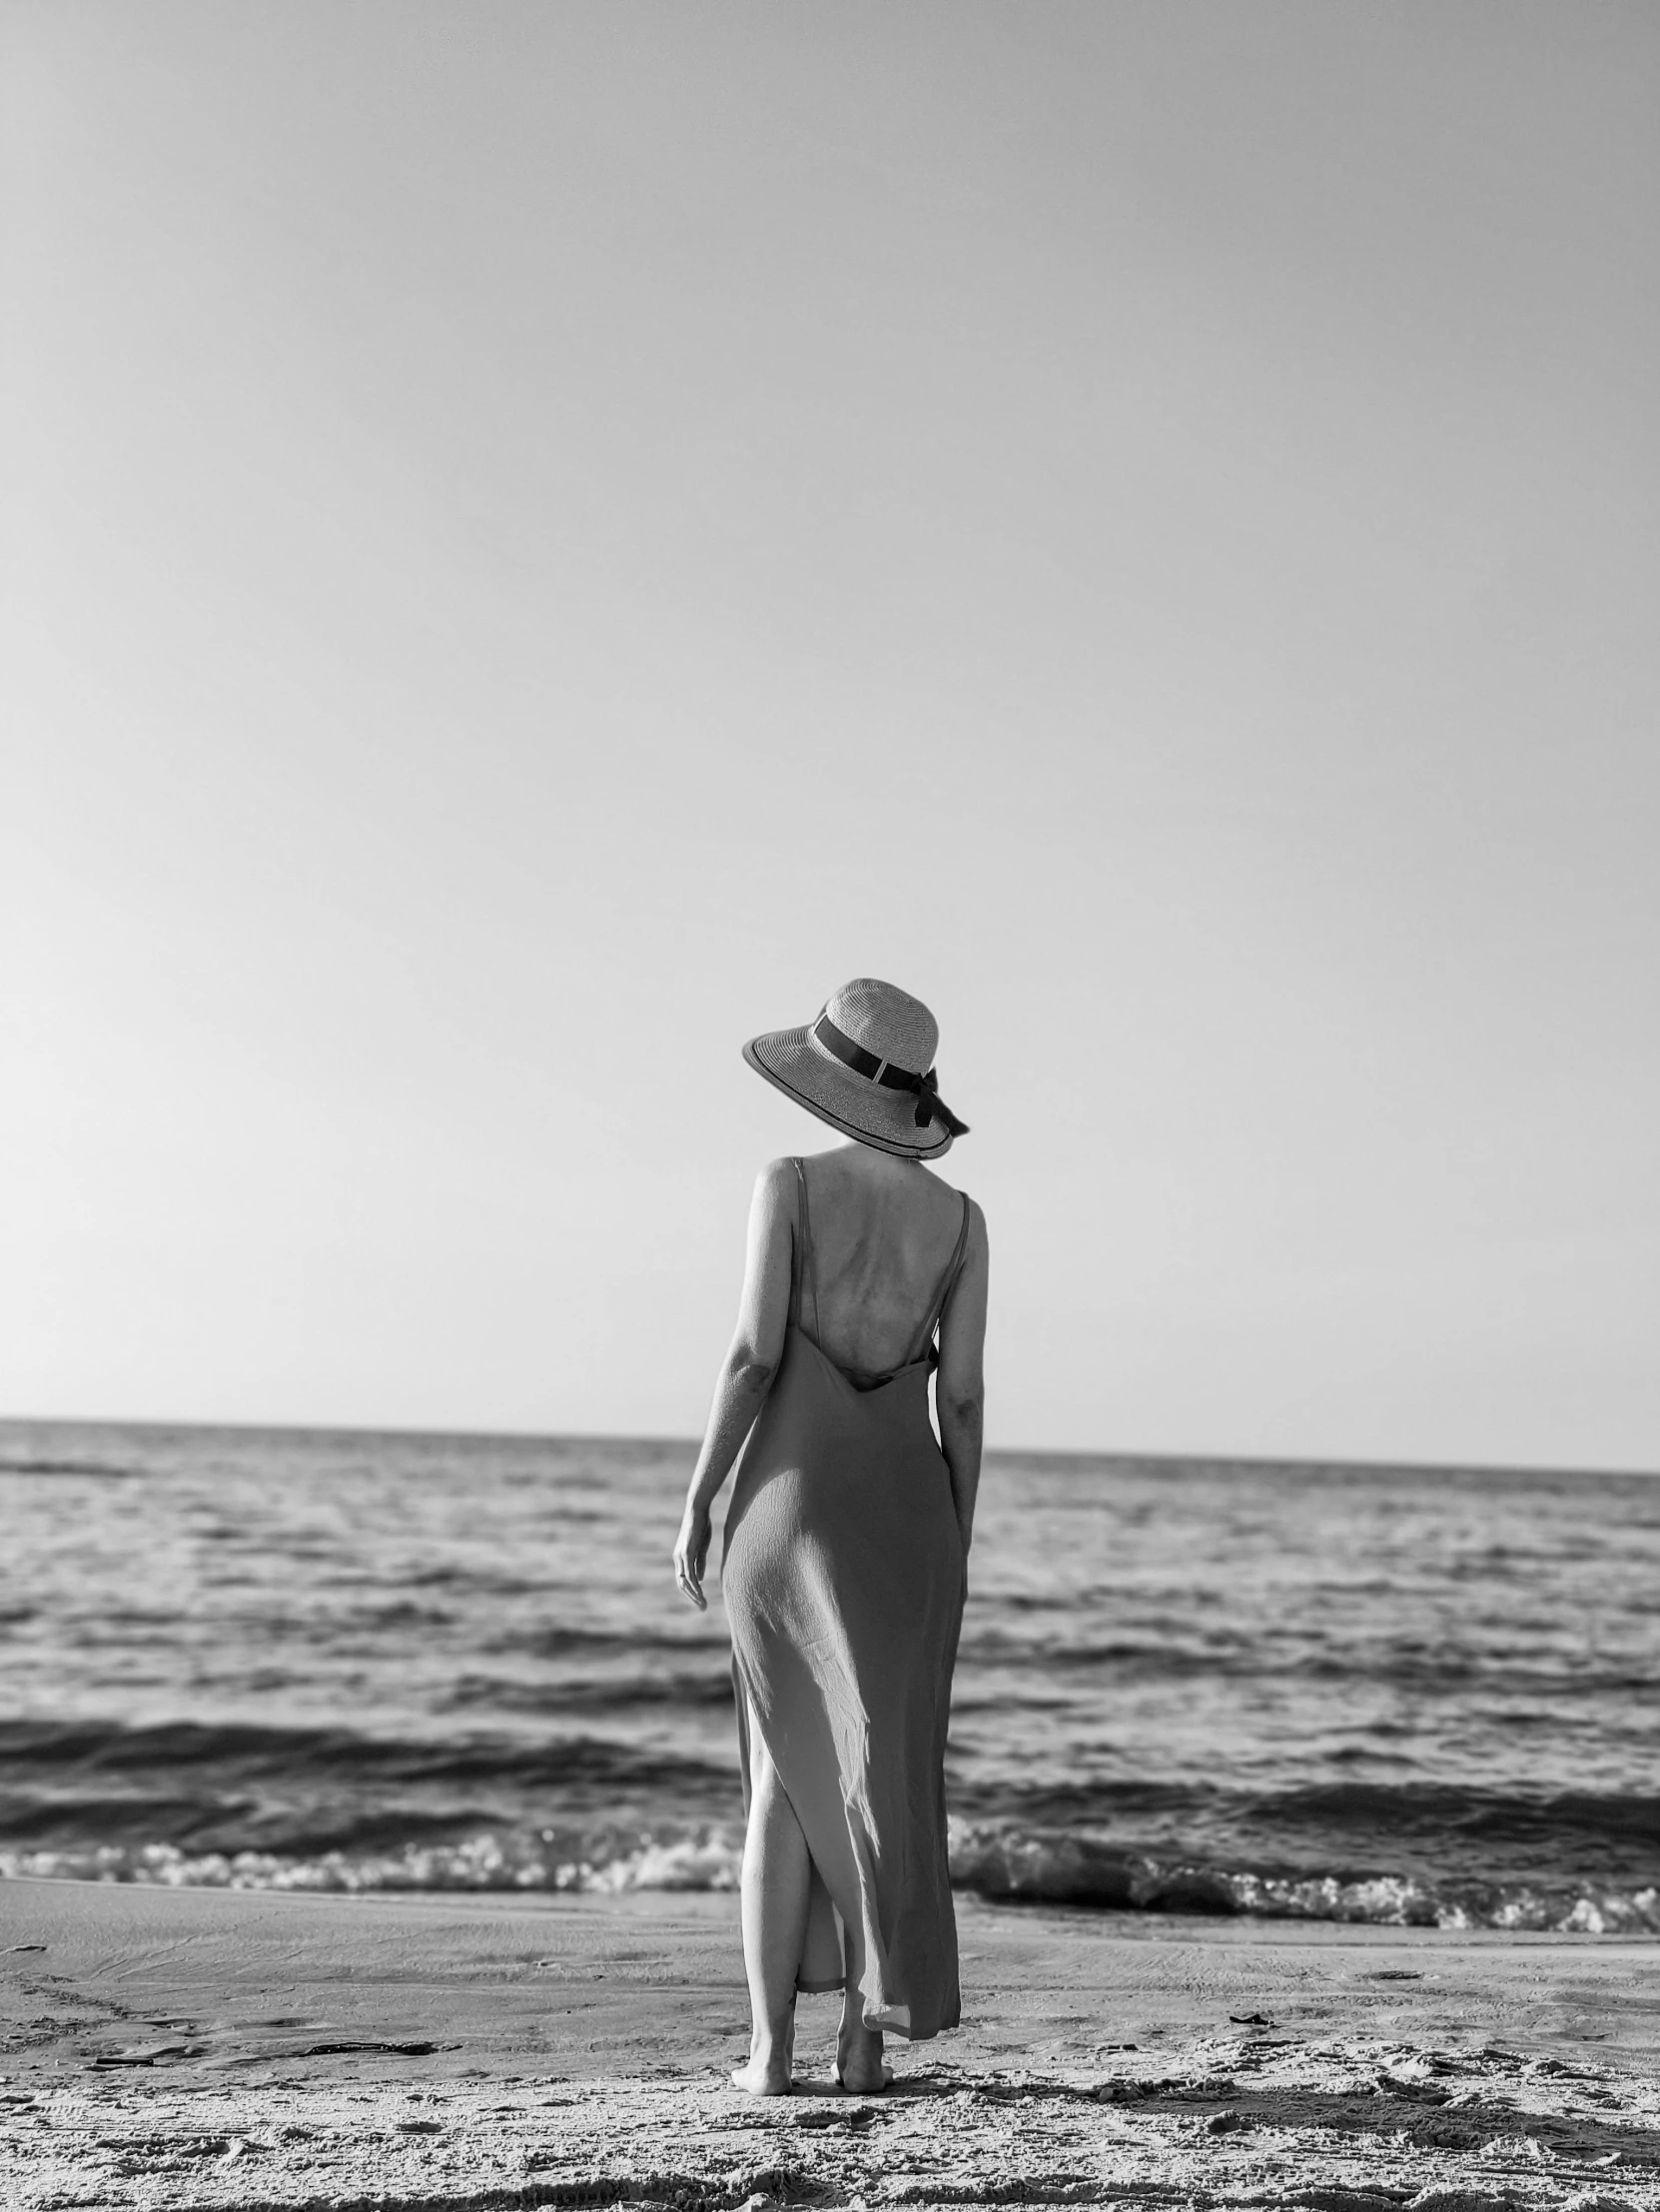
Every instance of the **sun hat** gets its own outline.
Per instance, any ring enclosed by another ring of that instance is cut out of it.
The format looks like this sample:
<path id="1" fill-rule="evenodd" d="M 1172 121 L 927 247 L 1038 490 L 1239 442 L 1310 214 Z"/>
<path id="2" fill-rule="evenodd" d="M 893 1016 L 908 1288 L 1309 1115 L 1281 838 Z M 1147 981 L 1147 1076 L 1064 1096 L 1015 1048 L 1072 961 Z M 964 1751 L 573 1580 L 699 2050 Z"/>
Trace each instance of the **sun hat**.
<path id="1" fill-rule="evenodd" d="M 923 1003 L 886 982 L 862 977 L 834 992 L 811 1025 L 756 1037 L 743 1047 L 744 1060 L 757 1074 L 826 1122 L 865 1143 L 898 1156 L 926 1159 L 942 1156 L 968 1128 L 938 1098 L 934 1066 L 939 1034 L 935 1018 Z"/>

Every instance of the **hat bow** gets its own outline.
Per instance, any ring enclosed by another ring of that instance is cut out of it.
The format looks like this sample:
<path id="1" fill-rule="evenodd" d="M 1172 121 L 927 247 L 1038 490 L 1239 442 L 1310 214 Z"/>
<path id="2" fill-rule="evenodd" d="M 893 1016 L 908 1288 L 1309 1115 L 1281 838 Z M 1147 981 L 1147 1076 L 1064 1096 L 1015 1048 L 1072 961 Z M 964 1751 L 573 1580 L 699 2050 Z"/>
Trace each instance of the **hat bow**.
<path id="1" fill-rule="evenodd" d="M 936 1071 L 930 1068 L 924 1075 L 901 1068 L 880 1058 L 847 1036 L 824 1013 L 814 1027 L 814 1034 L 830 1053 L 857 1074 L 887 1089 L 906 1092 L 916 1097 L 915 1126 L 923 1130 L 937 1118 L 953 1138 L 968 1133 L 968 1125 L 955 1116 L 939 1098 Z"/>

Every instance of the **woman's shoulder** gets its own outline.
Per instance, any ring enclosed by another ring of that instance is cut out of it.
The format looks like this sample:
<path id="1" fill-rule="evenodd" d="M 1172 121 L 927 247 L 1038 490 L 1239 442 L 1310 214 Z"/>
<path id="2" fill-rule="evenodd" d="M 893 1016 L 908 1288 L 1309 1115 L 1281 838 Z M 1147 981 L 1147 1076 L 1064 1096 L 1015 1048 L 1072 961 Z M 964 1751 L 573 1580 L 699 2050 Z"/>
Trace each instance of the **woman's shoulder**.
<path id="1" fill-rule="evenodd" d="M 949 1180 L 936 1169 L 924 1166 L 919 1171 L 934 1188 L 946 1194 L 954 1205 L 968 1207 L 971 1221 L 984 1225 L 984 1212 L 978 1201 L 958 1184 Z"/>
<path id="2" fill-rule="evenodd" d="M 756 1175 L 754 1187 L 755 1200 L 775 1203 L 786 1198 L 793 1207 L 803 1162 L 795 1155 L 782 1155 L 766 1162 Z"/>
<path id="3" fill-rule="evenodd" d="M 961 1235 L 965 1260 L 975 1255 L 983 1255 L 989 1250 L 989 1238 L 985 1213 L 979 1202 L 969 1193 L 932 1170 L 924 1170 L 937 1193 L 948 1203 Z"/>

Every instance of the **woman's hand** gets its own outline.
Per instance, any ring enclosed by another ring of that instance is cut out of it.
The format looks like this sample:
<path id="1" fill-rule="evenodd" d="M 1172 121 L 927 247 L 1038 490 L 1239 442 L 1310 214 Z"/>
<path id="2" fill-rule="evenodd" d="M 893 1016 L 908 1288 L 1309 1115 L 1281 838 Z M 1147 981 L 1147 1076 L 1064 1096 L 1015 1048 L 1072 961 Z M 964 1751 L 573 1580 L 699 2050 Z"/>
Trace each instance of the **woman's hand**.
<path id="1" fill-rule="evenodd" d="M 677 1583 L 683 1594 L 700 1611 L 707 1610 L 702 1582 L 711 1536 L 710 1518 L 707 1509 L 687 1502 L 673 1555 L 673 1561 Z"/>

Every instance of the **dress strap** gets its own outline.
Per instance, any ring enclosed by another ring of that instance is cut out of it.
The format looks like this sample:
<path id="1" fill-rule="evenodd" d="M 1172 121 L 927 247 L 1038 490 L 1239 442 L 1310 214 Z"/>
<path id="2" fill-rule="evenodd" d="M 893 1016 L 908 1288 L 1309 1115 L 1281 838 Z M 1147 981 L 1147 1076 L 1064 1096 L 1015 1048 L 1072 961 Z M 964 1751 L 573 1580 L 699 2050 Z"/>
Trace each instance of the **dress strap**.
<path id="1" fill-rule="evenodd" d="M 927 1355 L 946 1304 L 954 1287 L 965 1257 L 971 1214 L 970 1201 L 967 1192 L 962 1192 L 962 1219 L 955 1248 L 944 1274 L 921 1336 L 915 1358 L 919 1360 Z"/>
<path id="2" fill-rule="evenodd" d="M 793 1292 L 793 1321 L 800 1326 L 803 1286 L 811 1291 L 813 1307 L 813 1337 L 816 1342 L 820 1334 L 819 1314 L 813 1265 L 809 1202 L 803 1160 L 797 1156 L 793 1160 L 798 1182 L 798 1261 Z"/>

